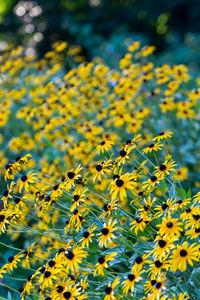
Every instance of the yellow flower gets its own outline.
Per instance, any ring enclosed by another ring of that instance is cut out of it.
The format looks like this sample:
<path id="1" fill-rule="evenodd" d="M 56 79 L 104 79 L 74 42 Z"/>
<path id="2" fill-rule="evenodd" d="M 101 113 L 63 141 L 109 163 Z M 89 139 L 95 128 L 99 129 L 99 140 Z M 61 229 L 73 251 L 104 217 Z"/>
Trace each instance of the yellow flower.
<path id="1" fill-rule="evenodd" d="M 176 171 L 176 175 L 174 175 L 175 179 L 179 180 L 180 181 L 186 180 L 188 177 L 188 169 L 186 167 L 182 167 L 180 168 Z"/>
<path id="2" fill-rule="evenodd" d="M 105 300 L 113 300 L 117 299 L 114 294 L 114 290 L 120 281 L 119 278 L 116 278 L 112 284 L 110 283 L 108 283 L 108 284 L 105 288 L 104 290 L 106 295 L 104 299 Z"/>
<path id="3" fill-rule="evenodd" d="M 145 227 L 147 226 L 146 222 L 149 222 L 149 220 L 148 216 L 144 217 L 144 218 L 141 216 L 137 216 L 135 219 L 130 225 L 132 225 L 131 230 L 135 230 L 134 231 L 137 236 L 138 231 L 144 231 Z"/>
<path id="4" fill-rule="evenodd" d="M 152 175 L 154 176 L 151 176 L 148 180 L 143 183 L 143 189 L 148 189 L 146 190 L 151 191 L 152 189 L 153 188 L 158 184 L 160 183 L 160 180 L 162 180 L 161 176 L 157 177 L 159 176 Z"/>
<path id="5" fill-rule="evenodd" d="M 126 280 L 122 282 L 123 288 L 123 292 L 126 296 L 128 293 L 130 289 L 131 293 L 135 292 L 134 291 L 134 288 L 135 282 L 139 282 L 137 281 L 142 280 L 142 277 L 140 276 L 144 271 L 139 270 L 129 274 L 127 276 L 127 280 Z"/>
<path id="6" fill-rule="evenodd" d="M 14 214 L 11 211 L 4 209 L 0 211 L 0 235 L 2 231 L 2 233 L 5 233 L 6 227 L 6 223 L 9 224 L 8 218 Z"/>
<path id="7" fill-rule="evenodd" d="M 154 144 L 154 143 L 149 144 L 146 148 L 141 151 L 146 154 L 150 152 L 151 153 L 153 151 L 157 151 L 162 149 L 163 144 L 160 144 L 159 142 L 157 143 Z"/>
<path id="8" fill-rule="evenodd" d="M 71 249 L 68 249 L 66 253 L 65 252 L 65 257 L 63 258 L 63 262 L 66 267 L 66 271 L 67 273 L 70 269 L 72 272 L 79 269 L 79 264 L 82 263 L 83 258 L 87 257 L 88 254 L 87 253 L 82 247 L 78 247 L 78 246 Z"/>
<path id="9" fill-rule="evenodd" d="M 193 266 L 193 261 L 199 261 L 198 257 L 199 251 L 199 246 L 196 244 L 191 244 L 189 247 L 188 242 L 185 241 L 182 245 L 178 245 L 176 249 L 173 251 L 170 262 L 171 264 L 170 268 L 174 272 L 176 272 L 179 268 L 183 273 L 186 269 L 187 265 L 187 263 L 192 266 Z"/>
<path id="10" fill-rule="evenodd" d="M 95 173 L 93 179 L 94 183 L 97 180 L 101 180 L 101 176 L 105 174 L 103 173 L 108 174 L 112 173 L 111 172 L 110 167 L 112 166 L 110 158 L 108 161 L 104 161 L 100 163 L 95 166 Z"/>
<path id="11" fill-rule="evenodd" d="M 114 260 L 115 258 L 115 257 L 119 254 L 115 252 L 110 254 L 109 254 L 104 257 L 105 256 L 100 256 L 98 259 L 98 263 L 96 264 L 96 268 L 93 274 L 94 278 L 95 277 L 97 272 L 98 275 L 104 275 L 104 268 L 108 268 L 108 262 Z"/>
<path id="12" fill-rule="evenodd" d="M 153 137 L 153 141 L 157 141 L 155 142 L 159 141 L 158 142 L 163 139 L 171 138 L 171 137 L 173 133 L 174 132 L 165 132 L 163 131 L 159 133 L 158 136 L 157 135 L 154 139 Z"/>
<path id="13" fill-rule="evenodd" d="M 25 191 L 29 191 L 29 185 L 35 182 L 37 179 L 38 174 L 37 173 L 33 173 L 31 170 L 27 175 L 23 175 L 20 179 L 19 184 L 19 190 L 20 194 L 23 188 L 24 188 Z"/>
<path id="14" fill-rule="evenodd" d="M 113 180 L 109 186 L 110 191 L 112 199 L 116 199 L 116 198 L 119 193 L 120 200 L 124 200 L 125 197 L 126 199 L 126 189 L 131 190 L 135 189 L 134 188 L 134 184 L 133 180 L 135 179 L 135 175 L 130 173 L 125 173 L 127 174 L 119 175 L 115 175 L 113 176 Z"/>
<path id="15" fill-rule="evenodd" d="M 104 226 L 101 230 L 99 241 L 99 246 L 102 247 L 104 246 L 107 247 L 109 242 L 112 242 L 112 238 L 113 239 L 117 237 L 112 233 L 118 229 L 118 227 L 114 227 L 117 221 L 115 219 L 113 222 L 111 218 L 106 225 L 105 223 Z"/>
<path id="16" fill-rule="evenodd" d="M 182 230 L 181 226 L 183 225 L 182 222 L 179 222 L 179 219 L 175 218 L 176 219 L 172 219 L 171 216 L 166 217 L 168 218 L 163 218 L 162 223 L 163 224 L 158 224 L 157 227 L 160 227 L 159 232 L 159 233 L 161 236 L 172 237 L 177 236 L 177 238 L 180 234 L 180 233 Z"/>
<path id="17" fill-rule="evenodd" d="M 98 217 L 101 218 L 102 218 L 111 214 L 113 210 L 114 211 L 117 207 L 117 201 L 115 200 L 111 200 L 108 204 L 104 204 L 103 208 L 104 212 Z"/>
<path id="18" fill-rule="evenodd" d="M 96 148 L 96 150 L 95 150 L 98 155 L 102 152 L 103 154 L 105 150 L 106 151 L 107 151 L 111 149 L 113 144 L 115 143 L 112 141 L 107 140 L 103 140 Z"/>
<path id="19" fill-rule="evenodd" d="M 175 208 L 175 201 L 171 199 L 166 199 L 168 200 L 164 202 L 160 205 L 157 205 L 155 208 L 156 212 L 157 211 L 155 215 L 155 217 L 161 216 L 164 213 L 168 214 L 172 212 Z"/>
<path id="20" fill-rule="evenodd" d="M 163 179 L 166 175 L 170 175 L 170 171 L 175 171 L 174 167 L 176 166 L 175 162 L 173 160 L 171 161 L 166 160 L 166 161 L 159 166 L 157 166 L 155 167 L 156 171 L 154 173 L 157 177 L 161 176 Z"/>
<path id="21" fill-rule="evenodd" d="M 132 52 L 136 50 L 140 47 L 140 42 L 138 41 L 133 42 L 128 48 L 128 51 Z"/>
<path id="22" fill-rule="evenodd" d="M 89 242 L 92 242 L 92 236 L 94 236 L 93 230 L 94 231 L 97 227 L 93 225 L 92 226 L 92 227 L 87 230 L 89 231 L 84 231 L 83 234 L 83 238 L 80 239 L 80 242 L 82 242 L 82 247 L 89 247 Z"/>
<path id="23" fill-rule="evenodd" d="M 76 180 L 81 177 L 80 172 L 83 169 L 80 164 L 75 170 L 72 170 L 66 173 L 67 177 L 65 178 L 63 183 L 61 183 L 61 187 L 66 189 L 68 191 L 70 190 L 73 185 L 74 187 L 75 181 Z"/>

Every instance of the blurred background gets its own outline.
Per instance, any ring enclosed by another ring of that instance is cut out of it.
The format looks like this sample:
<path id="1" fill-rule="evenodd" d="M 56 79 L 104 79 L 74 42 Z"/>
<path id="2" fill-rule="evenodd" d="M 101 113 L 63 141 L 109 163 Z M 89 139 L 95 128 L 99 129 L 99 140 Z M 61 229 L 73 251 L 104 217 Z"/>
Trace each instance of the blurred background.
<path id="1" fill-rule="evenodd" d="M 7 43 L 18 44 L 23 44 L 26 48 L 27 54 L 35 54 L 40 57 L 49 50 L 52 43 L 58 40 L 63 40 L 72 45 L 82 45 L 82 54 L 87 60 L 91 60 L 93 57 L 100 56 L 114 65 L 116 60 L 122 57 L 128 45 L 134 40 L 138 39 L 145 44 L 152 44 L 156 46 L 157 50 L 156 54 L 158 60 L 173 63 L 183 63 L 189 65 L 196 70 L 200 65 L 200 0 L 194 0 L 109 0 L 44 0 L 30 1 L 0 0 L 0 49 L 3 49 Z"/>

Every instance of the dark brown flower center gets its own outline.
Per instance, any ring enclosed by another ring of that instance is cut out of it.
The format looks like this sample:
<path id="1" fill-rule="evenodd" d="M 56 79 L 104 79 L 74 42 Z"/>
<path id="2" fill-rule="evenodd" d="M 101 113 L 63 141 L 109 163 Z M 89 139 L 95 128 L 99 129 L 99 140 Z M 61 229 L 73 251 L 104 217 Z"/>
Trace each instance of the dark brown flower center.
<path id="1" fill-rule="evenodd" d="M 105 262 L 105 258 L 103 257 L 99 257 L 98 259 L 98 263 L 101 264 L 103 264 Z"/>
<path id="2" fill-rule="evenodd" d="M 165 171 L 167 167 L 163 164 L 161 164 L 159 168 L 160 168 L 161 171 Z"/>
<path id="3" fill-rule="evenodd" d="M 187 256 L 187 251 L 183 249 L 181 250 L 180 251 L 180 256 L 183 257 Z"/>
<path id="4" fill-rule="evenodd" d="M 158 260 L 157 259 L 154 263 L 157 268 L 160 268 L 162 266 L 162 262 L 161 262 Z"/>
<path id="5" fill-rule="evenodd" d="M 173 223 L 171 222 L 167 222 L 167 224 L 166 224 L 168 228 L 172 228 L 173 227 Z"/>
<path id="6" fill-rule="evenodd" d="M 75 173 L 73 172 L 68 172 L 67 175 L 69 179 L 73 179 L 75 175 Z"/>
<path id="7" fill-rule="evenodd" d="M 124 149 L 120 151 L 120 155 L 121 157 L 125 157 L 126 155 L 126 151 Z"/>
<path id="8" fill-rule="evenodd" d="M 103 228 L 101 231 L 101 232 L 103 235 L 107 235 L 109 232 L 108 228 Z"/>
<path id="9" fill-rule="evenodd" d="M 68 251 L 66 255 L 66 257 L 70 260 L 72 260 L 74 257 L 74 255 L 72 251 Z"/>
<path id="10" fill-rule="evenodd" d="M 108 286 L 105 288 L 105 292 L 107 295 L 111 294 L 112 290 L 112 288 Z"/>
<path id="11" fill-rule="evenodd" d="M 128 278 L 130 281 L 134 281 L 135 277 L 135 275 L 133 274 L 128 274 Z"/>
<path id="12" fill-rule="evenodd" d="M 162 240 L 160 240 L 159 239 L 158 244 L 160 247 L 160 248 L 164 248 L 166 244 L 166 241 Z"/>
<path id="13" fill-rule="evenodd" d="M 116 180 L 116 184 L 118 187 L 122 187 L 124 183 L 124 181 L 120 179 L 118 179 Z"/>
<path id="14" fill-rule="evenodd" d="M 26 175 L 23 175 L 21 178 L 22 183 L 23 182 L 26 182 L 28 178 Z"/>
<path id="15" fill-rule="evenodd" d="M 103 166 L 99 164 L 97 166 L 96 164 L 96 169 L 99 173 L 101 171 L 103 167 L 101 167 Z"/>

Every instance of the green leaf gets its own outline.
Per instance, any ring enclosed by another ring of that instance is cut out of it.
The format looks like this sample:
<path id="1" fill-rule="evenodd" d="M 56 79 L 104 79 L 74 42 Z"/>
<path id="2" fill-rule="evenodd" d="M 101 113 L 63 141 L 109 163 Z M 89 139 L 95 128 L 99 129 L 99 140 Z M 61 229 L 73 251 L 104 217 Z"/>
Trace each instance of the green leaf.
<path id="1" fill-rule="evenodd" d="M 191 198 L 191 188 L 189 188 L 188 192 L 186 194 L 186 198 Z"/>
<path id="2" fill-rule="evenodd" d="M 51 228 L 53 228 L 53 224 L 52 219 L 50 219 L 49 226 Z"/>
<path id="3" fill-rule="evenodd" d="M 166 185 L 165 180 L 162 181 L 161 190 L 162 194 L 165 194 Z"/>
<path id="4" fill-rule="evenodd" d="M 47 251 L 51 252 L 49 253 L 53 253 L 57 252 L 57 249 L 53 248 Z"/>
<path id="5" fill-rule="evenodd" d="M 182 188 L 178 188 L 177 191 L 178 196 L 182 198 L 186 198 L 186 194 L 184 189 Z"/>

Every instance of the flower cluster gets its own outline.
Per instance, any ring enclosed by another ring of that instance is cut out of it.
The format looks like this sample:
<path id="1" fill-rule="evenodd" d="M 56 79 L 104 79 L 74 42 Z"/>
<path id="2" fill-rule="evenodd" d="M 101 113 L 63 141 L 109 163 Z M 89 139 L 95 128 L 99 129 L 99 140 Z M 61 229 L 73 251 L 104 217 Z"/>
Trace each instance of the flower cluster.
<path id="1" fill-rule="evenodd" d="M 198 155 L 194 140 L 198 140 L 198 100 L 200 96 L 200 89 L 186 90 L 184 86 L 190 79 L 187 68 L 183 65 L 173 66 L 164 65 L 157 67 L 147 59 L 154 50 L 152 46 L 140 47 L 140 42 L 135 42 L 128 48 L 128 52 L 120 61 L 118 70 L 111 69 L 103 63 L 92 62 L 75 65 L 65 74 L 62 67 L 60 53 L 68 47 L 60 42 L 54 45 L 54 50 L 48 53 L 43 60 L 37 61 L 23 56 L 23 49 L 8 49 L 2 56 L 2 78 L 0 122 L 4 144 L 1 154 L 0 166 L 2 173 L 2 185 L 0 217 L 0 231 L 2 237 L 6 236 L 6 242 L 2 239 L 0 244 L 10 250 L 9 255 L 0 267 L 1 289 L 20 295 L 22 299 L 62 300 L 102 299 L 109 300 L 121 299 L 176 300 L 197 299 L 200 286 L 199 275 L 200 250 L 199 246 L 200 224 L 200 193 L 197 189 L 199 184 L 195 174 L 198 168 Z M 191 149 L 195 149 L 192 156 L 187 156 Z M 186 163 L 182 167 L 178 166 L 180 161 Z M 186 135 L 188 140 L 181 140 Z"/>

